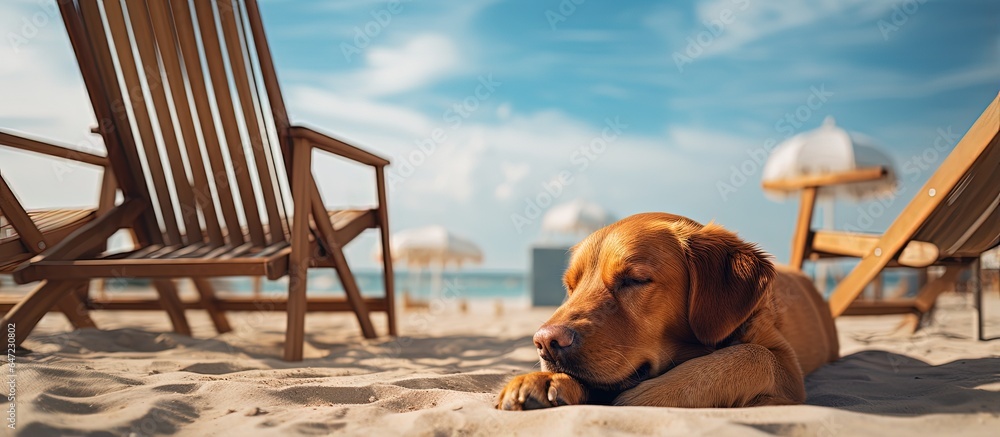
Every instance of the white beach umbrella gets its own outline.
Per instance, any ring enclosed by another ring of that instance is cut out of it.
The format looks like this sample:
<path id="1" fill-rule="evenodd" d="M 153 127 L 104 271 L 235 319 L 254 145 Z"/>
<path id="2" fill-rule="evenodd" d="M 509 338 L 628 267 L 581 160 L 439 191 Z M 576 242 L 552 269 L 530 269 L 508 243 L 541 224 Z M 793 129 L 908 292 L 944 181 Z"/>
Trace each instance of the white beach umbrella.
<path id="1" fill-rule="evenodd" d="M 542 223 L 542 230 L 547 232 L 571 234 L 589 234 L 609 224 L 615 220 L 612 214 L 599 205 L 581 200 L 576 200 L 554 206 L 544 215 Z"/>
<path id="2" fill-rule="evenodd" d="M 455 235 L 442 226 L 429 226 L 425 227 L 409 229 L 398 232 L 390 238 L 390 249 L 393 260 L 405 263 L 410 266 L 423 267 L 452 264 L 461 265 L 465 263 L 481 263 L 483 258 L 481 249 L 469 239 Z M 376 246 L 376 257 L 381 259 L 381 248 Z"/>
<path id="3" fill-rule="evenodd" d="M 429 226 L 425 227 L 409 229 L 398 232 L 390 237 L 390 250 L 393 261 L 405 263 L 412 268 L 411 276 L 415 274 L 419 285 L 420 270 L 428 267 L 432 272 L 432 291 L 435 295 L 441 291 L 443 268 L 450 263 L 460 267 L 466 263 L 482 263 L 483 255 L 479 246 L 470 240 L 452 233 L 442 226 Z M 374 254 L 376 259 L 380 260 L 382 256 L 381 246 L 377 246 Z"/>
<path id="4" fill-rule="evenodd" d="M 849 132 L 835 125 L 833 117 L 827 117 L 822 126 L 816 129 L 796 135 L 775 147 L 764 166 L 762 180 L 769 181 L 847 171 L 869 167 L 882 166 L 888 168 L 888 175 L 878 180 L 854 183 L 820 188 L 817 195 L 822 198 L 848 198 L 859 200 L 891 192 L 895 187 L 897 182 L 892 159 L 885 153 L 877 148 L 871 138 L 855 132 Z M 765 194 L 772 199 L 782 199 L 795 194 L 794 192 L 770 189 L 765 189 Z"/>

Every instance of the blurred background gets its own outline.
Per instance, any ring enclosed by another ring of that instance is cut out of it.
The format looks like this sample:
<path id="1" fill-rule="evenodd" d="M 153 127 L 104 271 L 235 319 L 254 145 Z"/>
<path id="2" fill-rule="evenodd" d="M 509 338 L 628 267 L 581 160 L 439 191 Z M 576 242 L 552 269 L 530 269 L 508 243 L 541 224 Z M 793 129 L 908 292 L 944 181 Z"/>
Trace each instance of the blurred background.
<path id="1" fill-rule="evenodd" d="M 523 289 L 516 277 L 529 269 L 529 247 L 546 238 L 541 219 L 552 206 L 585 199 L 620 217 L 644 211 L 667 211 L 705 222 L 713 219 L 775 255 L 785 262 L 798 203 L 768 200 L 760 188 L 763 162 L 775 144 L 821 125 L 828 115 L 842 128 L 866 134 L 893 159 L 899 182 L 897 194 L 862 203 L 838 201 L 833 218 L 834 228 L 883 231 L 1000 89 L 1000 3 L 992 0 L 788 1 L 725 0 L 685 2 L 566 0 L 471 1 L 351 1 L 261 0 L 262 14 L 291 119 L 337 134 L 393 160 L 389 180 L 390 223 L 395 230 L 438 224 L 477 243 L 484 257 L 472 272 L 508 272 L 510 289 Z M 96 123 L 54 1 L 15 0 L 0 2 L 0 125 L 100 152 L 103 146 L 88 130 Z M 85 168 L 54 166 L 47 160 L 0 149 L 4 175 L 27 207 L 95 205 L 100 174 Z M 320 158 L 314 170 L 329 204 L 369 204 L 373 196 L 368 172 Z M 349 260 L 360 272 L 375 269 L 375 233 L 348 245 Z"/>

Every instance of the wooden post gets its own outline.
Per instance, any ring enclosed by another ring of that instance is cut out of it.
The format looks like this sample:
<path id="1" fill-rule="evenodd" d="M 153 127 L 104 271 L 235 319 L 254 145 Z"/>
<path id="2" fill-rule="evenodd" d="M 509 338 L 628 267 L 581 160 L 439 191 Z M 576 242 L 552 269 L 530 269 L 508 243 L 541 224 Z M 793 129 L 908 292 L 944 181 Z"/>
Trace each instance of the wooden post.
<path id="1" fill-rule="evenodd" d="M 286 361 L 301 361 L 303 357 L 305 318 L 307 307 L 306 285 L 309 260 L 309 223 L 311 203 L 310 183 L 312 178 L 311 167 L 311 147 L 307 140 L 297 138 L 294 142 L 292 172 L 288 175 L 292 180 L 292 196 L 294 205 L 293 222 L 291 232 L 291 254 L 289 262 L 289 280 L 287 325 L 284 357 Z"/>
<path id="2" fill-rule="evenodd" d="M 801 192 L 801 197 L 798 218 L 792 240 L 790 266 L 796 269 L 801 270 L 805 257 L 808 252 L 809 236 L 812 218 L 816 199 L 817 191 L 817 187 L 804 187 Z"/>
<path id="3" fill-rule="evenodd" d="M 379 224 L 383 258 L 383 268 L 384 284 L 386 292 L 388 328 L 390 337 L 398 335 L 397 331 L 395 305 L 394 288 L 394 277 L 391 254 L 389 223 L 387 209 L 387 196 L 385 184 L 384 167 L 378 166 L 376 169 L 376 178 L 378 198 Z"/>

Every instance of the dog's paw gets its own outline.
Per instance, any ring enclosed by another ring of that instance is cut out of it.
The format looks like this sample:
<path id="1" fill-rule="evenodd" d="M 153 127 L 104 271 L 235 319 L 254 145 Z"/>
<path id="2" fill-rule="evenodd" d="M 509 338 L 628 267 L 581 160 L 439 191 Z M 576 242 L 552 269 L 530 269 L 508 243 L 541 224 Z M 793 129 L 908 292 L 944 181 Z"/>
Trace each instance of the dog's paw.
<path id="1" fill-rule="evenodd" d="M 497 397 L 495 408 L 503 410 L 529 410 L 584 403 L 586 399 L 586 390 L 580 383 L 567 374 L 547 372 L 536 372 L 515 377 L 507 384 Z"/>

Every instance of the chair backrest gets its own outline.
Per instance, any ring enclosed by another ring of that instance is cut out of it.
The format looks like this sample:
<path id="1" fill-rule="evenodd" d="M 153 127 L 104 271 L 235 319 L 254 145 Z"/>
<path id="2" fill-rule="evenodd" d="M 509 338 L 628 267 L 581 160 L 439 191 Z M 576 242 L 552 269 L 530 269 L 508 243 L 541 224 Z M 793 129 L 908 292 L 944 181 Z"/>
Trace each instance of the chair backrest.
<path id="1" fill-rule="evenodd" d="M 984 252 L 1000 244 L 1000 135 L 994 130 L 988 146 L 966 171 L 950 193 L 936 193 L 947 196 L 916 232 L 913 239 L 931 242 L 938 246 L 942 257 L 978 257 Z M 918 196 L 927 196 L 929 193 L 919 193 Z M 993 116 L 1000 117 L 997 112 Z"/>
<path id="2" fill-rule="evenodd" d="M 59 0 L 60 9 L 108 149 L 108 156 L 125 198 L 144 198 L 150 205 L 135 226 L 141 244 L 263 247 L 285 241 L 289 193 L 287 178 L 288 122 L 255 0 Z"/>

